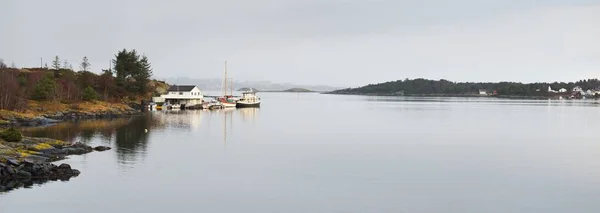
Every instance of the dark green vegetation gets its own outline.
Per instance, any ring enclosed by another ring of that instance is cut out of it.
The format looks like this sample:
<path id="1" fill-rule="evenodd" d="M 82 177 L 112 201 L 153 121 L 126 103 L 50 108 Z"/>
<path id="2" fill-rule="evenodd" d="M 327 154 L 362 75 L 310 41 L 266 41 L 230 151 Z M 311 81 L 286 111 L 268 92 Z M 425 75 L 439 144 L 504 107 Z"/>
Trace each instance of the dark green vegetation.
<path id="1" fill-rule="evenodd" d="M 480 89 L 486 90 L 487 94 L 493 94 L 494 90 L 498 96 L 546 96 L 553 95 L 548 90 L 549 85 L 554 91 L 564 87 L 569 94 L 575 86 L 580 86 L 584 90 L 594 90 L 600 87 L 600 80 L 594 79 L 582 80 L 577 82 L 531 83 L 506 82 L 490 83 L 460 82 L 453 82 L 446 80 L 429 80 L 420 78 L 418 79 L 408 79 L 375 84 L 370 84 L 366 86 L 355 88 L 349 88 L 330 92 L 330 94 L 354 94 L 377 95 L 457 95 L 478 95 Z"/>
<path id="2" fill-rule="evenodd" d="M 101 73 L 89 72 L 91 65 L 87 57 L 83 57 L 80 67 L 80 71 L 75 71 L 67 61 L 62 62 L 58 56 L 54 57 L 51 67 L 26 68 L 20 69 L 8 67 L 0 59 L 0 106 L 0 110 L 22 111 L 27 108 L 29 101 L 48 101 L 64 103 L 77 103 L 83 101 L 99 100 L 114 103 L 126 100 L 131 101 L 151 97 L 154 84 L 151 83 L 152 69 L 147 57 L 139 54 L 134 50 L 129 51 L 124 49 L 117 53 L 112 61 L 114 66 L 108 69 L 103 69 Z"/>
<path id="3" fill-rule="evenodd" d="M 0 138 L 7 142 L 17 142 L 22 140 L 22 135 L 19 131 L 14 128 L 10 128 L 3 131 L 0 131 Z"/>

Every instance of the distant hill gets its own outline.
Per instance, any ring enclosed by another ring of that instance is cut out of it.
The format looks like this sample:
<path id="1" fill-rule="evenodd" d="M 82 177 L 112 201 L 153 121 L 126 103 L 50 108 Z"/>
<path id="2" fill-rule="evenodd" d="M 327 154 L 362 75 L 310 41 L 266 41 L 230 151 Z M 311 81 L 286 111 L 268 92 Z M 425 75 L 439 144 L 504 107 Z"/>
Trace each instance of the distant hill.
<path id="1" fill-rule="evenodd" d="M 252 88 L 256 89 L 260 91 L 282 91 L 291 88 L 304 88 L 312 91 L 327 92 L 342 89 L 342 87 L 335 87 L 324 85 L 299 85 L 287 83 L 276 83 L 269 81 L 233 81 L 233 87 L 237 89 L 242 88 Z M 220 91 L 222 84 L 222 79 L 204 79 L 182 78 L 157 78 L 165 81 L 170 84 L 188 85 L 189 84 L 198 86 L 201 89 L 205 91 Z"/>
<path id="2" fill-rule="evenodd" d="M 370 84 L 362 87 L 342 89 L 330 92 L 327 94 L 346 94 L 369 95 L 409 95 L 413 96 L 426 95 L 458 96 L 471 95 L 486 95 L 509 96 L 530 96 L 542 97 L 551 96 L 562 93 L 554 91 L 549 91 L 549 87 L 555 90 L 564 89 L 563 94 L 570 94 L 572 89 L 577 86 L 581 87 L 584 91 L 600 89 L 600 80 L 596 79 L 588 79 L 575 82 L 533 83 L 505 82 L 453 82 L 446 80 L 430 80 L 421 78 L 413 79 L 399 80 L 376 84 Z"/>
<path id="3" fill-rule="evenodd" d="M 243 87 L 245 88 L 241 88 L 236 91 L 249 91 L 251 90 L 257 92 L 258 92 L 262 91 L 255 88 L 251 88 Z"/>

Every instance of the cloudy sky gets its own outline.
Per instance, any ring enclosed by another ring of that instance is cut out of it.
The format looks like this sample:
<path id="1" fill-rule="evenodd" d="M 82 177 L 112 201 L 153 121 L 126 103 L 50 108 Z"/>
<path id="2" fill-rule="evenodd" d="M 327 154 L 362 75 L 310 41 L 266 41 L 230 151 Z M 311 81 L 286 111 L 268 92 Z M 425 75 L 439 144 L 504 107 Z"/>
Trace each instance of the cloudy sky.
<path id="1" fill-rule="evenodd" d="M 458 81 L 565 81 L 600 77 L 600 0 L 380 0 L 222 0 L 218 1 L 190 0 L 112 0 L 94 1 L 68 0 L 0 0 L 3 9 L 0 15 L 0 57 L 19 66 L 39 66 L 40 56 L 49 63 L 55 54 L 75 64 L 85 55 L 91 59 L 93 70 L 97 72 L 108 66 L 109 61 L 119 49 L 133 48 L 146 54 L 153 63 L 155 77 L 219 78 L 222 74 L 224 60 L 228 60 L 230 76 L 237 80 L 262 80 L 303 84 L 327 84 L 335 86 L 353 86 L 399 79 L 420 77 Z"/>

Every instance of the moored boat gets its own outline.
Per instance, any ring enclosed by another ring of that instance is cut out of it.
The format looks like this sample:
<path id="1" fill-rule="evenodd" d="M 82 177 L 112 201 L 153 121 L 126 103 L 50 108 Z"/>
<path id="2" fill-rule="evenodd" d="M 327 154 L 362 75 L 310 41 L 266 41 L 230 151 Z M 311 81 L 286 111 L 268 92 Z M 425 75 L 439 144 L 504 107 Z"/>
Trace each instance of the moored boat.
<path id="1" fill-rule="evenodd" d="M 242 97 L 236 102 L 236 107 L 239 108 L 258 107 L 260 107 L 261 101 L 261 99 L 257 96 L 255 91 L 251 90 L 247 91 L 245 91 L 242 93 Z"/>

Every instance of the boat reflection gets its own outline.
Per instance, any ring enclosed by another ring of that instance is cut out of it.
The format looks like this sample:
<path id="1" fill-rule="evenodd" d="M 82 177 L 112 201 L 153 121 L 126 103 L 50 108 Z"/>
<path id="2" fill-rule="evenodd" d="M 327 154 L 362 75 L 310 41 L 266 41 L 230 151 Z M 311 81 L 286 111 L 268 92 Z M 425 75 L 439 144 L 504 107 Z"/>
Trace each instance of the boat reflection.
<path id="1" fill-rule="evenodd" d="M 241 108 L 237 110 L 241 116 L 239 117 L 241 117 L 243 121 L 254 121 L 256 118 L 259 112 L 259 108 Z"/>

